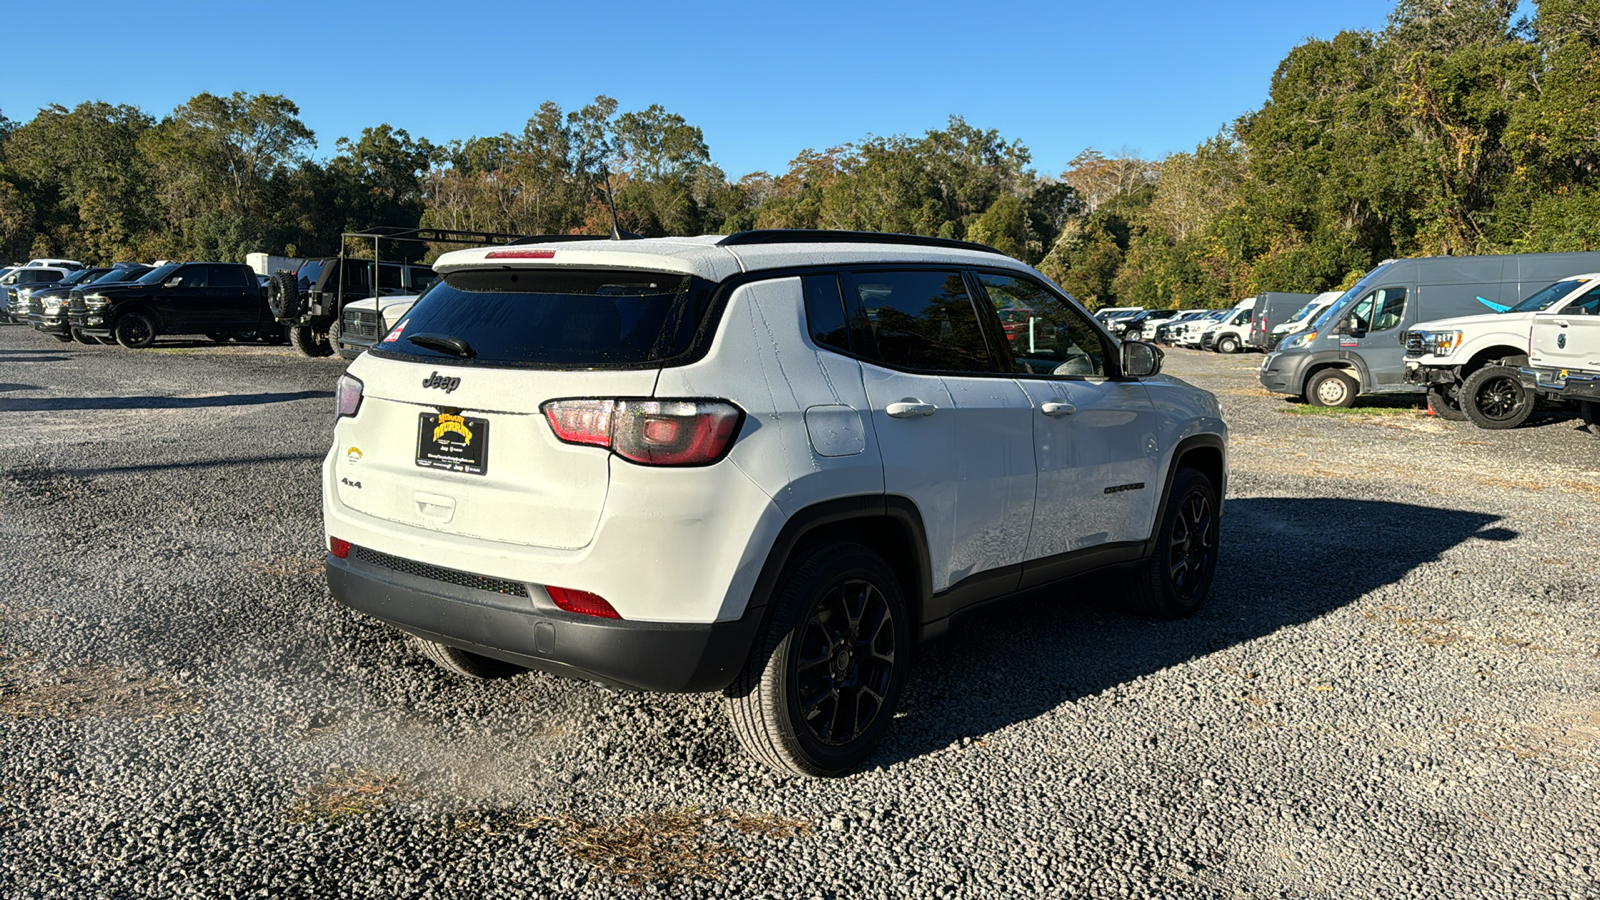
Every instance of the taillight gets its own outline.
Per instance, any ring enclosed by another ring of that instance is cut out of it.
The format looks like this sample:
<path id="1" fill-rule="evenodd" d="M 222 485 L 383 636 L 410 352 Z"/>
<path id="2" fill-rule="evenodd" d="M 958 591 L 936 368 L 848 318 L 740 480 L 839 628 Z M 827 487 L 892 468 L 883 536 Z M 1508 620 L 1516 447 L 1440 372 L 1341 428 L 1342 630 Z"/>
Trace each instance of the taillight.
<path id="1" fill-rule="evenodd" d="M 351 548 L 351 542 L 330 536 L 329 539 L 329 552 L 335 557 L 341 559 L 347 559 Z"/>
<path id="2" fill-rule="evenodd" d="M 345 373 L 339 379 L 336 385 L 336 419 L 356 416 L 361 404 L 363 395 L 363 383 L 358 379 Z"/>
<path id="3" fill-rule="evenodd" d="M 546 586 L 546 591 L 558 608 L 569 612 L 609 619 L 622 619 L 619 613 L 603 598 L 590 592 L 551 586 Z"/>
<path id="4" fill-rule="evenodd" d="M 692 466 L 716 463 L 728 452 L 744 413 L 732 404 L 721 400 L 570 399 L 548 401 L 542 408 L 557 438 L 563 442 L 605 447 L 631 462 L 663 466 Z"/>

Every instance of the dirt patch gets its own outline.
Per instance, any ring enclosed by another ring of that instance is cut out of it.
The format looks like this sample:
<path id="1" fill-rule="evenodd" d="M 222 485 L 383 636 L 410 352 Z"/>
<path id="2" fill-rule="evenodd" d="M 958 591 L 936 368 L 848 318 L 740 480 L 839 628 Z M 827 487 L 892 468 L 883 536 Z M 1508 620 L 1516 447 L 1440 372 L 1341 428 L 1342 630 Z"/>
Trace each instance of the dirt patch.
<path id="1" fill-rule="evenodd" d="M 361 769 L 334 768 L 330 770 L 323 778 L 300 789 L 301 797 L 291 810 L 291 820 L 305 822 L 322 820 L 333 821 L 346 817 L 370 814 L 410 796 L 410 786 L 404 776 Z"/>
<path id="2" fill-rule="evenodd" d="M 12 655 L 0 649 L 0 716 L 13 719 L 28 718 L 82 719 L 91 717 L 144 719 L 166 717 L 191 713 L 199 709 L 203 698 L 199 692 L 178 687 L 158 677 L 131 673 L 112 666 L 91 664 L 54 671 L 31 655 Z"/>
<path id="3" fill-rule="evenodd" d="M 43 467 L 30 467 L 0 473 L 0 480 L 12 486 L 13 490 L 25 500 L 40 505 L 48 505 L 80 498 L 87 492 L 87 485 L 82 477 Z"/>

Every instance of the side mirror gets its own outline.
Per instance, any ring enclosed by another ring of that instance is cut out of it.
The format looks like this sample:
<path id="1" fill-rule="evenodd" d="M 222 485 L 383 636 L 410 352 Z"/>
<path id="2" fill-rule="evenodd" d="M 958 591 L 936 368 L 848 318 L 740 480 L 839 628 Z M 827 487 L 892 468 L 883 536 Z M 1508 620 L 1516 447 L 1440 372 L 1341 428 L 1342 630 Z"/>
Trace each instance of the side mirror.
<path id="1" fill-rule="evenodd" d="M 166 288 L 175 288 L 181 285 L 183 281 L 183 277 L 179 276 L 178 277 L 174 277 L 166 281 L 162 286 Z"/>
<path id="2" fill-rule="evenodd" d="M 1121 368 L 1124 376 L 1138 378 L 1150 377 L 1159 373 L 1164 354 L 1159 348 L 1152 344 L 1139 341 L 1129 341 L 1121 345 Z"/>

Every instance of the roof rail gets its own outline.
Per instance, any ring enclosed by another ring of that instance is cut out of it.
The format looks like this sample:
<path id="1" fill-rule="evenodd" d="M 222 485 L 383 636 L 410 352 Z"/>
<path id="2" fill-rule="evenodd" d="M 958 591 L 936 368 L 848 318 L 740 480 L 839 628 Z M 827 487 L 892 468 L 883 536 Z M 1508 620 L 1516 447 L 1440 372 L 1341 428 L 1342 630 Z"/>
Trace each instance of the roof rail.
<path id="1" fill-rule="evenodd" d="M 810 229 L 760 229 L 737 232 L 720 239 L 717 246 L 739 246 L 786 243 L 840 243 L 887 244 L 927 246 L 969 250 L 1004 255 L 1001 251 L 980 243 L 936 237 L 895 233 Z"/>

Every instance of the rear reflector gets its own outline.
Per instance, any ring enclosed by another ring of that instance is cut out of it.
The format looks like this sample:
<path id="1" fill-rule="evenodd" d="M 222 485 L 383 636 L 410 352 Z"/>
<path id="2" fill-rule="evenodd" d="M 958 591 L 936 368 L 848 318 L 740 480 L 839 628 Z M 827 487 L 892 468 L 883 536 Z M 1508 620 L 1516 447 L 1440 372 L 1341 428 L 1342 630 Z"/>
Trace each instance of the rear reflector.
<path id="1" fill-rule="evenodd" d="M 573 613 L 609 619 L 621 619 L 621 617 L 607 601 L 595 594 L 584 591 L 550 586 L 546 586 L 546 591 L 558 608 Z"/>
<path id="2" fill-rule="evenodd" d="M 330 536 L 329 539 L 329 551 L 335 558 L 344 559 L 348 558 L 351 548 L 351 542 Z"/>
<path id="3" fill-rule="evenodd" d="M 555 250 L 496 250 L 486 254 L 486 259 L 552 259 L 555 254 Z"/>

